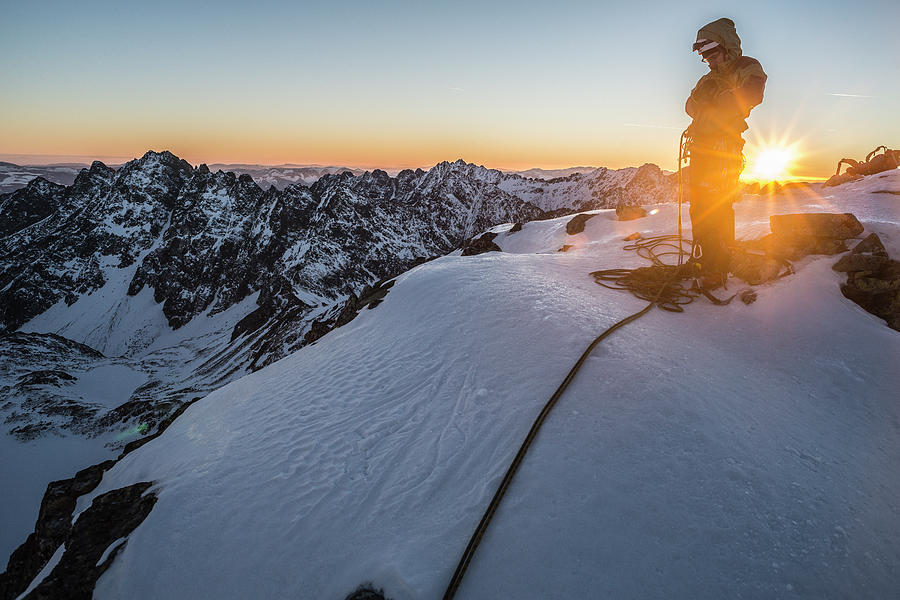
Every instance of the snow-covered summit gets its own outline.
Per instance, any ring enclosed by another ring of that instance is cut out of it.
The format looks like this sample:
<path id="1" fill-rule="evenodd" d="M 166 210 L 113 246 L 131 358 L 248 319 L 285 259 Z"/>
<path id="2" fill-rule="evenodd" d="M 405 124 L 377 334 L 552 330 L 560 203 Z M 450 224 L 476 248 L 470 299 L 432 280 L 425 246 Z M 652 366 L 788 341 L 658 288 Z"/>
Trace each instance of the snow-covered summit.
<path id="1" fill-rule="evenodd" d="M 400 275 L 380 306 L 276 363 L 219 389 L 189 408 L 162 436 L 126 456 L 107 472 L 98 488 L 78 502 L 79 521 L 92 514 L 91 501 L 147 481 L 156 505 L 125 541 L 111 540 L 118 553 L 94 588 L 94 597 L 342 598 L 367 581 L 393 599 L 438 597 L 502 474 L 537 412 L 590 340 L 607 326 L 645 305 L 628 294 L 598 287 L 587 273 L 600 268 L 639 266 L 642 260 L 621 250 L 625 235 L 671 233 L 675 217 L 673 205 L 639 221 L 619 222 L 610 210 L 599 210 L 579 235 L 566 235 L 567 217 L 492 228 L 503 253 L 441 257 Z M 460 598 L 625 597 L 725 597 L 886 598 L 900 588 L 900 515 L 898 370 L 900 336 L 841 295 L 833 257 L 811 256 L 796 263 L 796 274 L 757 288 L 758 302 L 720 307 L 698 300 L 681 315 L 655 310 L 608 339 L 593 353 L 541 431 L 469 568 Z M 757 238 L 767 232 L 769 215 L 789 212 L 850 212 L 883 240 L 890 255 L 900 256 L 900 214 L 892 191 L 900 191 L 900 171 L 830 191 L 747 198 L 736 206 L 738 238 Z"/>

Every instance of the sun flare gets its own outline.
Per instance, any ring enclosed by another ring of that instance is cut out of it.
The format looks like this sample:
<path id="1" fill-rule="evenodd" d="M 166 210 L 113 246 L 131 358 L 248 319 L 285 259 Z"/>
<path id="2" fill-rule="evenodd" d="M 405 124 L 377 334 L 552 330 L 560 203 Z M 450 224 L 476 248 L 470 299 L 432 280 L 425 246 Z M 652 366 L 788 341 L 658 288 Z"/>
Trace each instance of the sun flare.
<path id="1" fill-rule="evenodd" d="M 769 182 L 790 180 L 792 176 L 791 171 L 797 159 L 797 154 L 794 148 L 788 145 L 767 145 L 757 148 L 748 154 L 747 167 L 741 179 L 750 181 Z"/>

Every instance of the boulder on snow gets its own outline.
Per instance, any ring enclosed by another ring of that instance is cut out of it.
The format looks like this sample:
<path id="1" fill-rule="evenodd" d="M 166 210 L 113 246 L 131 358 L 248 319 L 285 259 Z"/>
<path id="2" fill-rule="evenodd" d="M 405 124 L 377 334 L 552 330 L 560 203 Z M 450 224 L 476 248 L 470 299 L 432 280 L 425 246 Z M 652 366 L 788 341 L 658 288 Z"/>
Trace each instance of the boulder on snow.
<path id="1" fill-rule="evenodd" d="M 586 222 L 595 216 L 594 214 L 586 214 L 582 213 L 577 215 L 567 222 L 566 227 L 566 231 L 568 235 L 573 235 L 581 233 L 584 231 Z"/>
<path id="2" fill-rule="evenodd" d="M 835 214 L 831 213 L 809 213 L 800 214 L 774 215 L 770 217 L 770 227 L 774 235 L 785 237 L 810 237 L 840 239 L 854 238 L 863 232 L 863 227 L 856 217 L 850 213 Z"/>
<path id="3" fill-rule="evenodd" d="M 838 214 L 828 213 L 810 213 L 802 214 L 773 215 L 769 218 L 772 234 L 747 245 L 752 249 L 761 250 L 774 260 L 798 260 L 810 254 L 834 255 L 847 250 L 846 240 L 857 236 L 863 231 L 863 227 L 854 215 L 847 213 Z"/>
<path id="4" fill-rule="evenodd" d="M 885 320 L 890 328 L 900 331 L 900 262 L 890 258 L 884 246 L 874 232 L 854 247 L 850 254 L 841 258 L 832 268 L 837 271 L 848 273 L 847 282 L 840 287 L 844 296 L 853 301 L 869 312 Z"/>
<path id="5" fill-rule="evenodd" d="M 522 222 L 516 222 L 510 229 L 507 233 L 510 234 L 518 232 L 522 230 L 523 224 Z"/>
<path id="6" fill-rule="evenodd" d="M 494 251 L 500 252 L 502 249 L 493 242 L 497 235 L 496 233 L 486 232 L 478 238 L 471 240 L 463 249 L 462 256 L 472 256 L 487 252 Z"/>
<path id="7" fill-rule="evenodd" d="M 845 240 L 832 238 L 796 235 L 781 235 L 773 233 L 763 238 L 757 242 L 756 246 L 772 257 L 778 260 L 798 260 L 808 255 L 834 255 L 848 250 Z"/>
<path id="8" fill-rule="evenodd" d="M 616 213 L 619 220 L 622 221 L 633 220 L 647 216 L 647 211 L 643 207 L 636 205 L 619 204 L 616 208 Z"/>

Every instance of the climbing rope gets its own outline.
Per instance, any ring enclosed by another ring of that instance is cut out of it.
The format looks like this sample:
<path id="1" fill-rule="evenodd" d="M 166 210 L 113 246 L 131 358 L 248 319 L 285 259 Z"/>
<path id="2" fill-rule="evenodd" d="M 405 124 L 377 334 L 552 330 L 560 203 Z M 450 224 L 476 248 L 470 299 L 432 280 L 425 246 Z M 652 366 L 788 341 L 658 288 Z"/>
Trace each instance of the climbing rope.
<path id="1" fill-rule="evenodd" d="M 673 312 L 683 312 L 682 306 L 693 301 L 700 293 L 698 287 L 686 287 L 685 281 L 693 278 L 696 274 L 695 262 L 682 263 L 683 256 L 690 254 L 690 241 L 675 235 L 668 235 L 642 239 L 638 242 L 625 246 L 625 250 L 635 250 L 638 255 L 651 261 L 651 266 L 630 269 L 622 268 L 601 270 L 590 273 L 598 284 L 610 289 L 627 290 L 640 299 L 654 303 L 662 309 Z M 679 264 L 671 265 L 665 263 L 661 257 L 672 254 L 679 254 Z M 683 247 L 688 244 L 688 251 Z"/>
<path id="2" fill-rule="evenodd" d="M 677 234 L 642 239 L 624 248 L 630 251 L 635 251 L 642 257 L 651 261 L 652 266 L 633 269 L 608 269 L 591 273 L 597 283 L 611 289 L 627 289 L 639 298 L 650 302 L 643 309 L 618 321 L 609 327 L 590 343 L 545 405 L 533 423 L 525 439 L 519 448 L 467 545 L 443 596 L 444 600 L 451 600 L 455 595 L 466 571 L 491 521 L 527 452 L 548 415 L 596 346 L 617 330 L 647 314 L 655 306 L 674 312 L 683 312 L 682 307 L 702 293 L 717 304 L 727 304 L 731 299 L 720 301 L 698 287 L 686 288 L 683 281 L 694 276 L 694 263 L 684 261 L 685 256 L 691 256 L 692 244 L 683 238 L 681 211 L 683 196 L 682 165 L 685 159 L 685 133 L 682 134 L 679 146 L 678 169 L 678 203 Z M 662 259 L 677 254 L 677 264 L 669 265 Z"/>
<path id="3" fill-rule="evenodd" d="M 620 328 L 636 320 L 650 311 L 660 298 L 668 282 L 664 282 L 657 294 L 643 309 L 613 324 L 593 340 L 570 370 L 562 382 L 545 405 L 533 423 L 526 437 L 515 456 L 469 541 L 444 594 L 444 600 L 450 600 L 454 597 L 471 560 L 506 491 L 533 441 L 546 418 L 595 347 L 603 340 Z"/>

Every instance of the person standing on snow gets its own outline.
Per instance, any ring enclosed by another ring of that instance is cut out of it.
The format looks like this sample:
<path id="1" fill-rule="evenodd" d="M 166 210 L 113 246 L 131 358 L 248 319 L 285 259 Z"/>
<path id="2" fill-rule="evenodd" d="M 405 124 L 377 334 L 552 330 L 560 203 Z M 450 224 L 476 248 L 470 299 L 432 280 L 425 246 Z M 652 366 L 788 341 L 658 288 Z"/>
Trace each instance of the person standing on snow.
<path id="1" fill-rule="evenodd" d="M 700 265 L 701 285 L 708 290 L 724 285 L 729 269 L 731 247 L 734 243 L 734 211 L 732 205 L 739 191 L 739 178 L 744 166 L 742 151 L 744 144 L 742 134 L 748 127 L 745 121 L 753 107 L 762 102 L 767 76 L 756 59 L 743 55 L 734 22 L 727 18 L 721 18 L 706 25 L 699 30 L 693 50 L 699 53 L 710 69 L 697 83 L 686 102 L 685 110 L 693 120 L 686 133 L 686 148 L 690 161 L 688 172 L 688 190 L 694 245 L 694 257 Z"/>

